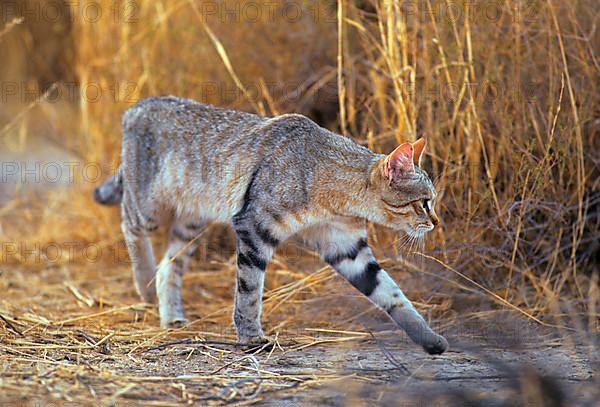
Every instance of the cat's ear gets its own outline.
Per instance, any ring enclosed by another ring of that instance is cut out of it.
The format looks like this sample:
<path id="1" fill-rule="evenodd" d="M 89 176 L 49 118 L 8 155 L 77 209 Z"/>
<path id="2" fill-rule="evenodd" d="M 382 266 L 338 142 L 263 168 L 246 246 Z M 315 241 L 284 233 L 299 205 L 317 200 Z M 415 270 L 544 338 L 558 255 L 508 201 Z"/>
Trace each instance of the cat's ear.
<path id="1" fill-rule="evenodd" d="M 414 165 L 420 166 L 422 155 L 426 145 L 426 140 L 422 137 L 416 141 L 412 144 L 413 150 L 414 148 L 413 155 L 413 161 Z"/>
<path id="2" fill-rule="evenodd" d="M 391 181 L 395 178 L 401 177 L 403 175 L 414 171 L 414 160 L 413 162 L 414 146 L 410 143 L 404 143 L 400 145 L 385 158 L 384 174 Z"/>

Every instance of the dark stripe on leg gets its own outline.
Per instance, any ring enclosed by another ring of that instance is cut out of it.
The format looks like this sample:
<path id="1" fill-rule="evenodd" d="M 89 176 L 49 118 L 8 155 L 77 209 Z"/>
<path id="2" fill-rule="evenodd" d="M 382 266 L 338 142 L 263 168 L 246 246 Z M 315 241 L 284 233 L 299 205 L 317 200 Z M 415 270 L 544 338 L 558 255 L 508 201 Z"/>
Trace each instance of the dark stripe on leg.
<path id="1" fill-rule="evenodd" d="M 255 227 L 256 233 L 265 244 L 273 247 L 277 246 L 279 244 L 279 240 L 273 236 L 269 230 L 262 227 L 261 225 L 257 224 Z"/>
<path id="2" fill-rule="evenodd" d="M 393 304 L 385 309 L 385 311 L 389 314 L 390 314 L 396 309 L 400 309 L 404 307 L 404 304 L 400 303 L 395 303 L 397 304 Z"/>
<path id="3" fill-rule="evenodd" d="M 368 246 L 366 239 L 362 238 L 357 241 L 354 247 L 347 252 L 342 252 L 331 255 L 325 255 L 325 261 L 331 265 L 334 266 L 338 264 L 347 259 L 355 260 L 358 255 L 362 250 Z"/>
<path id="4" fill-rule="evenodd" d="M 249 252 L 245 254 L 240 252 L 238 254 L 237 263 L 239 268 L 244 266 L 251 267 L 255 267 L 263 271 L 266 269 L 267 262 L 264 260 L 258 257 L 255 253 Z"/>
<path id="5" fill-rule="evenodd" d="M 131 208 L 130 209 L 130 215 L 134 218 L 133 221 L 135 222 L 136 226 L 141 227 L 143 226 L 141 220 L 140 221 L 140 216 L 138 212 L 137 208 L 133 207 Z"/>
<path id="6" fill-rule="evenodd" d="M 236 232 L 240 240 L 246 244 L 251 251 L 255 252 L 259 251 L 251 236 L 249 231 L 245 230 L 237 230 Z"/>
<path id="7" fill-rule="evenodd" d="M 249 208 L 251 203 L 252 189 L 260 168 L 256 168 L 251 177 L 244 195 L 242 207 L 240 209 L 233 217 L 233 222 L 234 226 L 239 225 L 241 221 L 243 221 L 244 214 Z"/>
<path id="8" fill-rule="evenodd" d="M 141 227 L 148 231 L 155 231 L 158 227 L 158 221 L 153 218 L 153 217 L 146 215 L 142 214 L 143 222 L 139 223 Z"/>
<path id="9" fill-rule="evenodd" d="M 185 233 L 181 231 L 176 227 L 173 227 L 171 231 L 173 237 L 174 237 L 179 240 L 184 242 L 188 242 L 192 240 L 196 237 L 196 235 L 192 236 L 190 236 Z"/>
<path id="10" fill-rule="evenodd" d="M 202 223 L 198 224 L 194 223 L 190 223 L 185 225 L 186 229 L 197 232 L 201 230 L 205 225 Z"/>
<path id="11" fill-rule="evenodd" d="M 376 288 L 378 284 L 378 280 L 377 276 L 381 268 L 378 263 L 374 262 L 369 262 L 366 266 L 364 271 L 360 275 L 355 277 L 350 280 L 351 284 L 355 287 L 366 296 L 370 296 Z"/>
<path id="12" fill-rule="evenodd" d="M 137 225 L 132 217 L 131 212 L 131 208 L 126 203 L 122 204 L 122 209 L 125 220 L 129 227 L 129 231 L 134 232 L 134 235 L 138 235 L 140 231 L 138 225 Z"/>
<path id="13" fill-rule="evenodd" d="M 249 293 L 252 291 L 254 291 L 254 289 L 250 288 L 246 280 L 240 277 L 239 279 L 238 277 L 238 291 L 241 293 Z"/>

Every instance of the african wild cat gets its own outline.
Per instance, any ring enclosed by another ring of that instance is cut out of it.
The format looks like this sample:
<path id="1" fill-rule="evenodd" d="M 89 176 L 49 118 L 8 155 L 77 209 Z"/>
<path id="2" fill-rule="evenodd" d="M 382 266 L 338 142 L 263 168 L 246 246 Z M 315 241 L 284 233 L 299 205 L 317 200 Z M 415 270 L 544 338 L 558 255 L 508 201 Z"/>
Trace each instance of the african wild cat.
<path id="1" fill-rule="evenodd" d="M 399 145 L 390 155 L 377 154 L 347 138 L 323 129 L 304 116 L 291 114 L 270 118 L 215 107 L 176 97 L 151 97 L 143 100 L 125 112 L 122 122 L 122 161 L 119 171 L 95 191 L 95 200 L 106 205 L 121 202 L 122 228 L 132 261 L 135 285 L 144 301 L 153 302 L 158 299 L 161 326 L 166 327 L 185 323 L 181 297 L 182 275 L 198 243 L 194 239 L 209 221 L 232 223 L 237 237 L 237 279 L 233 320 L 240 340 L 246 342 L 264 341 L 260 320 L 265 269 L 277 245 L 300 231 L 306 242 L 317 250 L 321 257 L 375 304 L 383 309 L 411 338 L 431 354 L 442 354 L 449 345 L 443 337 L 434 333 L 396 284 L 377 262 L 367 242 L 366 220 L 421 237 L 438 223 L 434 208 L 436 193 L 428 175 L 418 166 L 425 144 L 423 139 Z M 170 223 L 168 249 L 157 269 L 149 235 L 163 223 Z"/>

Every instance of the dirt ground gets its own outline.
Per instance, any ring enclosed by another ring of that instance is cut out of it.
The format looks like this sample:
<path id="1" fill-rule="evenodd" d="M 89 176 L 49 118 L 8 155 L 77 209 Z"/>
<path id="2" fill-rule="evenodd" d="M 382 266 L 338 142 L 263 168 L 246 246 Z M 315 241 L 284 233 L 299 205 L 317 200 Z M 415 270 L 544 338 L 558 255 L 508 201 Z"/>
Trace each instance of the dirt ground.
<path id="1" fill-rule="evenodd" d="M 18 369 L 5 369 L 3 373 L 3 402 L 9 401 L 21 405 L 35 405 L 42 402 L 112 405 L 153 405 L 251 403 L 288 406 L 301 405 L 352 405 L 356 403 L 388 405 L 434 405 L 441 401 L 452 402 L 456 405 L 516 405 L 522 402 L 532 406 L 563 405 L 598 405 L 598 389 L 593 380 L 594 367 L 589 358 L 589 348 L 579 346 L 572 350 L 559 346 L 534 342 L 518 349 L 484 345 L 478 351 L 452 350 L 442 356 L 432 358 L 408 343 L 399 343 L 393 333 L 376 333 L 378 341 L 369 338 L 352 340 L 347 343 L 321 344 L 302 349 L 297 346 L 284 346 L 271 352 L 250 352 L 225 345 L 178 344 L 159 349 L 143 348 L 127 357 L 109 352 L 89 357 L 53 359 L 51 352 L 46 358 L 55 362 L 47 365 L 42 362 L 26 365 L 16 362 Z M 60 376 L 57 371 L 77 369 L 75 376 Z M 38 380 L 44 383 L 42 387 L 30 383 Z"/>
<path id="2" fill-rule="evenodd" d="M 176 376 L 182 394 L 171 394 L 173 402 L 214 400 L 220 402 L 238 402 L 257 399 L 270 405 L 353 405 L 358 402 L 365 405 L 411 405 L 417 401 L 423 405 L 433 405 L 441 400 L 461 405 L 513 405 L 521 400 L 533 406 L 560 405 L 564 404 L 581 405 L 598 403 L 598 389 L 594 388 L 592 364 L 587 353 L 591 348 L 577 346 L 574 351 L 562 346 L 532 342 L 517 348 L 489 345 L 479 347 L 470 351 L 455 349 L 440 357 L 428 356 L 411 344 L 398 341 L 397 333 L 387 331 L 375 334 L 377 339 L 367 337 L 347 343 L 323 344 L 297 350 L 286 346 L 271 353 L 265 352 L 254 355 L 238 351 L 227 354 L 218 363 L 213 359 L 219 352 L 187 344 L 173 346 L 166 353 L 164 349 L 149 351 L 140 356 L 140 365 L 115 363 L 111 360 L 103 361 L 100 365 L 138 378 L 143 383 L 142 377 L 153 376 L 148 382 Z M 207 394 L 205 389 L 196 393 L 195 382 L 208 372 L 224 375 L 232 380 L 225 386 L 217 385 Z M 134 401 L 136 392 L 133 388 L 130 396 Z"/>

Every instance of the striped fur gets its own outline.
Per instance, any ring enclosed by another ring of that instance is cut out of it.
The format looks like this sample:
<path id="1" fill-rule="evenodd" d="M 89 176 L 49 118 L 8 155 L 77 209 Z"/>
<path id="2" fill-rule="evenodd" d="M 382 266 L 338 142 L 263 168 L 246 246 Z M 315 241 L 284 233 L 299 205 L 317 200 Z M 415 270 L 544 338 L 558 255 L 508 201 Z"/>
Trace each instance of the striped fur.
<path id="1" fill-rule="evenodd" d="M 205 105 L 191 100 L 173 97 L 146 98 L 124 113 L 122 125 L 123 135 L 121 165 L 117 173 L 96 190 L 95 199 L 102 204 L 121 203 L 122 228 L 132 261 L 135 285 L 142 298 L 149 302 L 158 300 L 161 325 L 165 327 L 186 323 L 181 298 L 182 276 L 197 245 L 196 238 L 206 223 L 213 221 L 231 223 L 237 236 L 237 277 L 233 320 L 241 341 L 262 341 L 263 335 L 260 320 L 265 270 L 277 246 L 292 235 L 300 233 L 340 275 L 382 309 L 418 343 L 431 353 L 441 353 L 448 347 L 445 339 L 433 332 L 394 282 L 376 261 L 368 244 L 365 223 L 371 221 L 418 237 L 431 230 L 438 222 L 434 209 L 436 195 L 432 182 L 418 164 L 425 144 L 423 140 L 402 144 L 389 155 L 376 154 L 346 138 L 321 128 L 304 116 L 292 114 L 269 118 Z M 168 249 L 157 268 L 148 235 L 163 224 L 170 225 Z"/>

